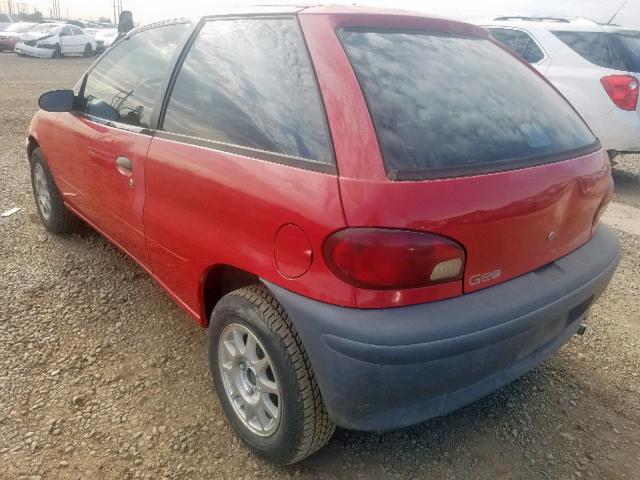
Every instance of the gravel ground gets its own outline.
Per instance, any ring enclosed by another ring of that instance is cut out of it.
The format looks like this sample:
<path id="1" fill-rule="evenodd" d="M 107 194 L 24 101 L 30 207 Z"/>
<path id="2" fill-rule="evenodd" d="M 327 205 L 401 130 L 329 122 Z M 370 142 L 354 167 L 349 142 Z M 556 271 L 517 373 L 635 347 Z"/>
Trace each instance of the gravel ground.
<path id="1" fill-rule="evenodd" d="M 640 473 L 640 237 L 620 231 L 624 252 L 619 271 L 604 297 L 593 307 L 586 336 L 577 337 L 546 363 L 518 381 L 483 400 L 450 415 L 402 431 L 380 434 L 338 431 L 329 445 L 312 458 L 290 468 L 276 468 L 252 456 L 235 440 L 212 390 L 207 369 L 205 331 L 196 326 L 133 261 L 89 229 L 65 238 L 52 237 L 39 223 L 31 193 L 23 140 L 39 94 L 47 89 L 72 86 L 90 62 L 84 59 L 33 60 L 2 53 L 0 63 L 0 212 L 18 205 L 21 211 L 0 221 L 0 479 L 109 478 L 181 479 L 186 478 L 299 478 L 568 479 L 639 479 Z M 635 179 L 638 192 L 640 181 L 625 170 L 625 178 Z M 616 201 L 635 204 L 619 194 Z"/>

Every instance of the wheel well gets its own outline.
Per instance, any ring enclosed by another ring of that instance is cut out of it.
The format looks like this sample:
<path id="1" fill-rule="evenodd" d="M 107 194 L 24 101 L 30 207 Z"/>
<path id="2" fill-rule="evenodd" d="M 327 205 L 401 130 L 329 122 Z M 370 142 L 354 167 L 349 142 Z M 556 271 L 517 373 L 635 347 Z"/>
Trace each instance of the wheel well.
<path id="1" fill-rule="evenodd" d="M 256 275 L 229 265 L 217 265 L 208 271 L 203 283 L 203 298 L 205 318 L 206 324 L 208 325 L 214 307 L 221 298 L 228 293 L 239 288 L 259 283 L 259 279 Z"/>
<path id="2" fill-rule="evenodd" d="M 34 150 L 40 146 L 34 137 L 30 135 L 28 138 L 28 142 L 27 151 L 28 157 L 30 158 Z"/>

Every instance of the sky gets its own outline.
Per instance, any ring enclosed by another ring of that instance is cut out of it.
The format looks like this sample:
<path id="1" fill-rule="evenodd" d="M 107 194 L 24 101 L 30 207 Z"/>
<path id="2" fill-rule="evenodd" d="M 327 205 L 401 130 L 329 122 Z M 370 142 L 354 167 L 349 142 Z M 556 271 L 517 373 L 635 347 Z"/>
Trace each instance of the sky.
<path id="1" fill-rule="evenodd" d="M 357 1 L 331 0 L 324 3 L 342 3 L 415 10 L 473 22 L 488 20 L 499 15 L 526 15 L 583 17 L 606 23 L 625 0 L 427 0 L 361 0 Z M 299 3 L 294 1 L 262 0 L 245 1 L 241 0 L 216 0 L 212 1 L 194 0 L 165 1 L 149 0 L 121 0 L 124 8 L 133 12 L 135 23 L 144 23 L 162 19 L 193 16 L 204 13 L 209 13 L 222 7 L 256 4 L 292 4 Z M 96 19 L 102 16 L 113 18 L 113 0 L 58 0 L 63 17 L 68 10 L 70 16 L 75 18 Z M 640 27 L 640 0 L 627 0 L 626 4 L 615 19 L 615 23 L 631 27 Z M 48 16 L 51 0 L 26 0 L 30 5 L 39 9 Z"/>

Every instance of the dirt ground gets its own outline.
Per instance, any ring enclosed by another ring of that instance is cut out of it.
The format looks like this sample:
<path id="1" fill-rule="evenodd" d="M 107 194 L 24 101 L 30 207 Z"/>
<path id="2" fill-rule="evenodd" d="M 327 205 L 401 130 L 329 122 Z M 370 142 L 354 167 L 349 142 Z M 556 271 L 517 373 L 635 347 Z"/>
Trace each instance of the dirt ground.
<path id="1" fill-rule="evenodd" d="M 585 336 L 576 338 L 536 370 L 485 399 L 452 414 L 402 431 L 379 434 L 338 430 L 329 445 L 314 456 L 293 467 L 277 468 L 249 454 L 233 436 L 211 387 L 207 366 L 205 331 L 195 325 L 133 261 L 89 229 L 65 238 L 52 237 L 39 223 L 32 197 L 23 142 L 39 94 L 52 88 L 71 87 L 91 62 L 86 59 L 38 60 L 0 54 L 0 213 L 17 206 L 21 211 L 0 221 L 0 479 L 87 479 L 102 478 L 197 479 L 211 478 L 478 479 L 640 479 L 640 157 L 625 157 L 615 175 L 620 188 L 605 220 L 618 230 L 624 251 L 620 268 L 604 297 L 593 308 Z"/>

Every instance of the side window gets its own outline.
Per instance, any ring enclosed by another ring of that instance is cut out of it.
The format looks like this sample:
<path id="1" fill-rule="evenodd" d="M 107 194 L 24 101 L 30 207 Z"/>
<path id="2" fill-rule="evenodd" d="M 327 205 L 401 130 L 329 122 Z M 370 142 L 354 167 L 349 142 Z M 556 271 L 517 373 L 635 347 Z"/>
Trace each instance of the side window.
<path id="1" fill-rule="evenodd" d="M 545 55 L 535 42 L 531 39 L 530 39 L 522 55 L 525 60 L 530 63 L 534 64 L 541 61 Z"/>
<path id="2" fill-rule="evenodd" d="M 140 127 L 149 127 L 149 123 L 163 79 L 166 73 L 173 54 L 188 29 L 188 24 L 174 24 L 145 30 L 122 41 L 113 48 L 88 75 L 82 94 L 82 110 L 89 115 Z"/>
<path id="3" fill-rule="evenodd" d="M 542 51 L 528 33 L 519 30 L 495 28 L 491 28 L 490 30 L 493 36 L 501 43 L 502 43 L 511 49 L 530 63 L 536 63 L 540 61 L 544 58 L 544 54 Z"/>
<path id="4" fill-rule="evenodd" d="M 7 23 L 11 23 L 11 21 L 7 15 L 5 14 L 1 14 L 0 12 L 0 22 Z"/>
<path id="5" fill-rule="evenodd" d="M 316 82 L 300 30 L 294 19 L 275 18 L 269 19 L 213 20 L 205 24 L 187 55 L 176 80 L 167 108 L 162 129 L 168 132 L 219 142 L 221 150 L 230 146 L 249 148 L 325 163 L 333 163 L 332 149 Z"/>
<path id="6" fill-rule="evenodd" d="M 554 31 L 553 34 L 579 55 L 589 62 L 601 67 L 618 70 L 627 70 L 627 67 L 621 54 L 603 32 Z"/>
<path id="7" fill-rule="evenodd" d="M 71 31 L 69 27 L 65 26 L 60 31 L 60 32 L 59 36 L 63 37 L 64 36 L 72 36 Z"/>
<path id="8" fill-rule="evenodd" d="M 84 33 L 79 27 L 73 26 L 72 25 L 71 29 L 73 33 L 74 36 L 84 35 Z"/>

